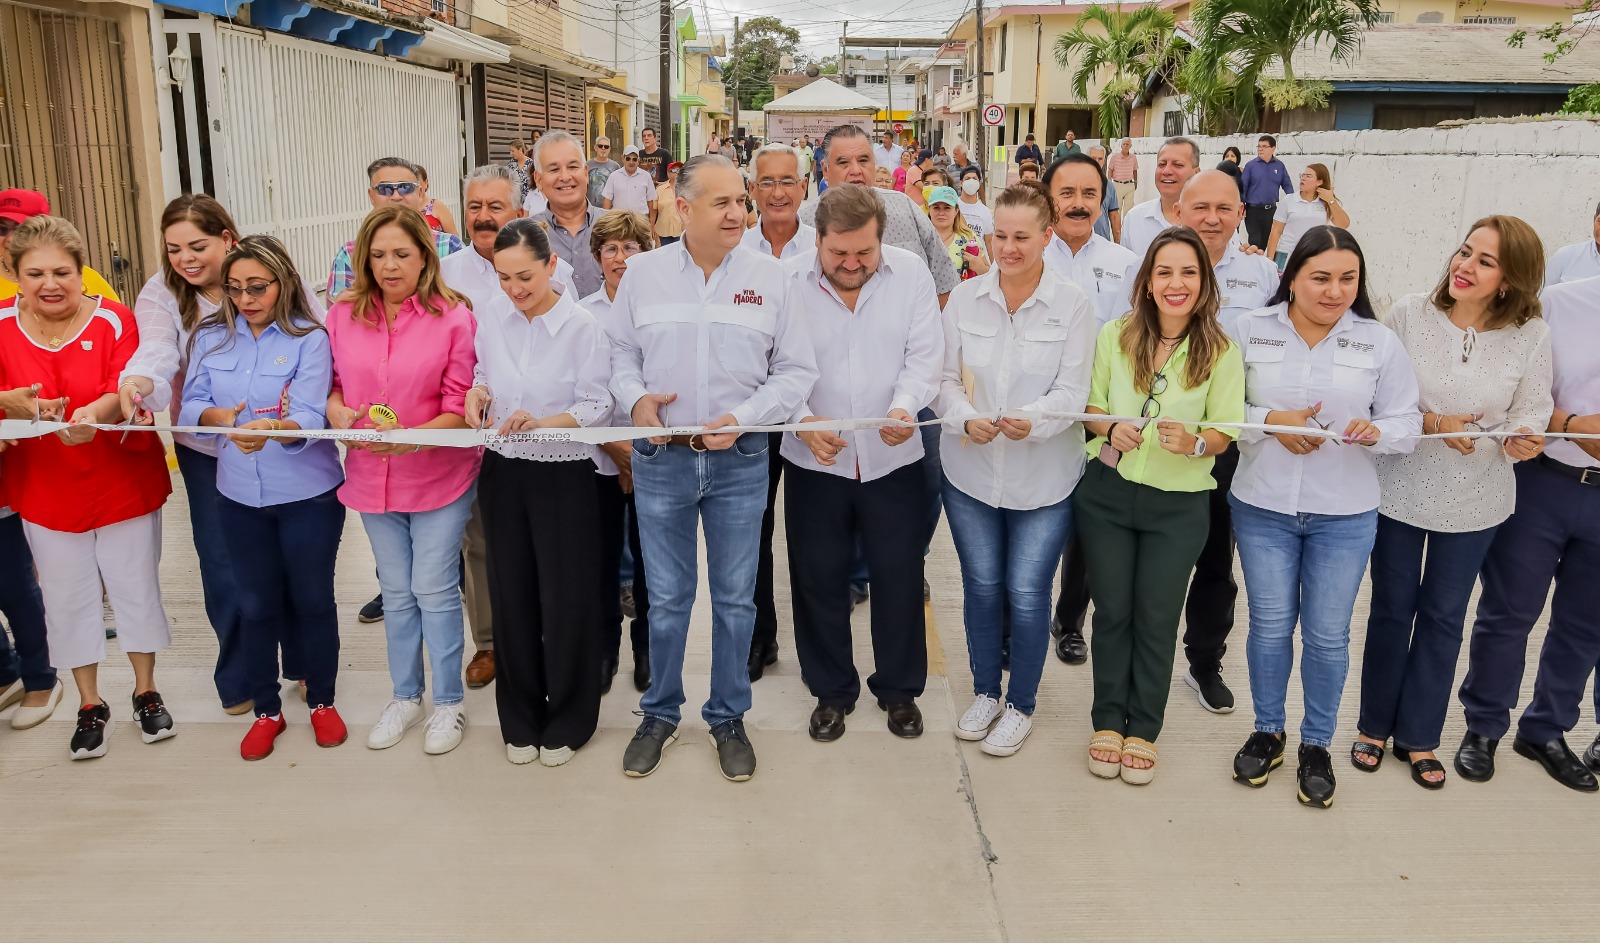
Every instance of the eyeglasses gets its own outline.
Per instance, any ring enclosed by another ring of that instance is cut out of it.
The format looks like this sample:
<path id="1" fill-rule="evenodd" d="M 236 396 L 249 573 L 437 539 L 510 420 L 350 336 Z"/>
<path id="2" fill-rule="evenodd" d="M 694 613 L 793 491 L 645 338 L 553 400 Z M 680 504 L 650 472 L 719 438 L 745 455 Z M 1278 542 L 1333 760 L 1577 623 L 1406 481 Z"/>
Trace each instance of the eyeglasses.
<path id="1" fill-rule="evenodd" d="M 638 155 L 628 155 L 623 158 L 627 161 L 632 161 L 636 162 L 640 159 Z"/>
<path id="2" fill-rule="evenodd" d="M 600 254 L 603 259 L 611 260 L 620 257 L 629 257 L 642 251 L 642 246 L 636 242 L 627 242 L 622 244 L 608 243 L 602 246 Z"/>
<path id="3" fill-rule="evenodd" d="M 611 145 L 609 144 L 596 144 L 595 147 L 598 150 L 606 150 L 610 149 Z"/>
<path id="4" fill-rule="evenodd" d="M 785 189 L 791 189 L 799 186 L 800 182 L 797 178 L 789 177 L 779 179 L 765 178 L 761 179 L 756 182 L 756 187 L 763 191 L 769 191 L 777 187 L 781 187 Z"/>
<path id="5" fill-rule="evenodd" d="M 1141 409 L 1141 417 L 1147 419 L 1154 418 L 1159 415 L 1160 405 L 1156 399 L 1158 395 L 1164 393 L 1168 386 L 1167 379 L 1163 373 L 1157 372 L 1153 377 L 1146 400 Z"/>
<path id="6" fill-rule="evenodd" d="M 264 296 L 270 286 L 277 284 L 277 279 L 263 282 L 253 282 L 245 286 L 231 285 L 233 284 L 223 286 L 223 291 L 230 299 L 237 300 L 246 295 L 254 299 L 258 299 Z"/>
<path id="7" fill-rule="evenodd" d="M 391 197 L 397 194 L 403 196 L 411 195 L 419 189 L 419 184 L 412 182 L 402 182 L 390 183 L 386 182 L 374 185 L 370 188 L 383 197 Z"/>

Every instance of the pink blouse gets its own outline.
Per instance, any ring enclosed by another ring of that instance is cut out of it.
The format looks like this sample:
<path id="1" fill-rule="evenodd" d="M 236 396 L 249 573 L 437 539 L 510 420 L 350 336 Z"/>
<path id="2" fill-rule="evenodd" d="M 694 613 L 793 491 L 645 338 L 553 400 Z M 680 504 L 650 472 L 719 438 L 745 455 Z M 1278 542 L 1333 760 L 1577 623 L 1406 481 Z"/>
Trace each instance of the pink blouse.
<path id="1" fill-rule="evenodd" d="M 326 324 L 332 349 L 334 371 L 332 389 L 343 394 L 346 405 L 364 414 L 357 425 L 368 429 L 374 425 L 365 415 L 372 404 L 385 404 L 394 411 L 402 427 L 418 427 L 445 413 L 463 413 L 465 395 L 474 380 L 476 319 L 466 305 L 448 306 L 441 298 L 434 303 L 445 311 L 441 316 L 428 312 L 414 296 L 404 303 L 392 326 L 379 327 L 353 318 L 350 302 L 338 302 L 329 308 Z M 481 459 L 478 449 L 442 447 L 396 456 L 380 456 L 355 448 L 346 453 L 346 481 L 339 491 L 340 500 L 350 509 L 364 513 L 434 511 L 460 498 L 475 482 Z"/>

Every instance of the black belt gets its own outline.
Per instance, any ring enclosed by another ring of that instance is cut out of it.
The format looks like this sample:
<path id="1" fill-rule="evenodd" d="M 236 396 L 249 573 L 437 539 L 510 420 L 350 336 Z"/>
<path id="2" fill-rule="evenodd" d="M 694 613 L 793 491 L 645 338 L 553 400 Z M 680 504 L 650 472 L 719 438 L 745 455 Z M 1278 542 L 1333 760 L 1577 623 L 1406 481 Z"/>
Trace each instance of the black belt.
<path id="1" fill-rule="evenodd" d="M 1131 184 L 1137 182 L 1133 180 L 1113 180 L 1112 183 L 1123 184 Z"/>
<path id="2" fill-rule="evenodd" d="M 1245 205 L 1248 207 L 1276 209 L 1277 203 L 1263 204 L 1246 203 Z"/>
<path id="3" fill-rule="evenodd" d="M 1591 466 L 1585 467 L 1572 466 L 1554 459 L 1545 454 L 1540 454 L 1538 461 L 1544 467 L 1563 476 L 1577 480 L 1581 484 L 1600 488 L 1600 467 Z"/>

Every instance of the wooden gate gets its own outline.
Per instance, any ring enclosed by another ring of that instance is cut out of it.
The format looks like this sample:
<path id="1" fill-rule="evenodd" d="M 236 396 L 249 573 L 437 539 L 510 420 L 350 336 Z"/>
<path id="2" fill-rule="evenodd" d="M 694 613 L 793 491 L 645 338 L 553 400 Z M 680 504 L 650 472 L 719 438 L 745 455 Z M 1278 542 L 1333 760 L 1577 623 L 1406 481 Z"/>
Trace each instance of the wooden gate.
<path id="1" fill-rule="evenodd" d="M 571 133 L 582 142 L 586 136 L 586 86 L 582 79 L 561 75 L 544 68 L 513 63 L 483 65 L 480 82 L 476 82 L 480 156 L 485 161 L 507 160 L 509 143 L 518 138 L 529 140 L 534 130 L 562 129 Z"/>

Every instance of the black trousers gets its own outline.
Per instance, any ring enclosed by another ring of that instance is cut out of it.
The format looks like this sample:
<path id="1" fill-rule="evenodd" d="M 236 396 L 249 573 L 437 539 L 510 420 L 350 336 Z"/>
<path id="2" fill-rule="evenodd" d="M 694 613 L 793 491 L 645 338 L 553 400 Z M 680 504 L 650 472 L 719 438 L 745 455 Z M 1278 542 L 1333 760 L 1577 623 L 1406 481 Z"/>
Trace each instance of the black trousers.
<path id="1" fill-rule="evenodd" d="M 1206 543 L 1196 563 L 1185 606 L 1186 630 L 1183 639 L 1187 661 L 1196 669 L 1216 668 L 1226 653 L 1226 640 L 1233 626 L 1238 586 L 1233 574 L 1234 541 L 1228 497 L 1239 460 L 1238 446 L 1232 444 L 1213 461 L 1212 475 L 1218 486 L 1209 493 L 1210 525 Z M 1056 617 L 1063 627 L 1075 627 L 1081 634 L 1090 597 L 1087 570 L 1075 520 L 1063 557 L 1061 592 L 1057 602 Z"/>
<path id="2" fill-rule="evenodd" d="M 479 481 L 488 556 L 491 609 L 495 636 L 496 701 L 504 742 L 511 745 L 580 748 L 591 738 L 597 726 L 601 683 L 601 625 L 600 610 L 601 526 L 594 467 L 590 460 L 545 462 L 508 458 L 486 451 Z"/>
<path id="3" fill-rule="evenodd" d="M 600 607 L 603 628 L 602 654 L 613 661 L 619 660 L 623 615 L 620 593 L 620 565 L 623 543 L 626 539 L 634 560 L 634 584 L 635 616 L 630 625 L 630 638 L 634 660 L 648 661 L 649 640 L 648 627 L 648 587 L 639 540 L 637 517 L 633 512 L 633 494 L 621 491 L 619 476 L 596 474 L 596 485 L 600 518 L 601 552 Z"/>
<path id="4" fill-rule="evenodd" d="M 1245 226 L 1249 243 L 1265 252 L 1270 237 L 1276 205 L 1247 204 L 1245 212 Z"/>
<path id="5" fill-rule="evenodd" d="M 774 566 L 772 547 L 775 529 L 775 505 L 785 461 L 779 456 L 783 433 L 769 433 L 769 485 L 761 529 L 755 596 L 756 612 L 755 625 L 751 646 L 752 653 L 764 647 L 776 647 L 778 622 L 775 603 Z"/>
<path id="6" fill-rule="evenodd" d="M 922 596 L 925 490 L 924 459 L 868 483 L 786 464 L 786 530 L 794 614 L 796 653 L 809 689 L 822 706 L 853 707 L 860 694 L 861 682 L 854 664 L 849 591 L 851 559 L 859 539 L 874 581 L 870 605 L 875 670 L 866 683 L 881 707 L 911 701 L 923 693 L 927 672 L 926 628 Z"/>

